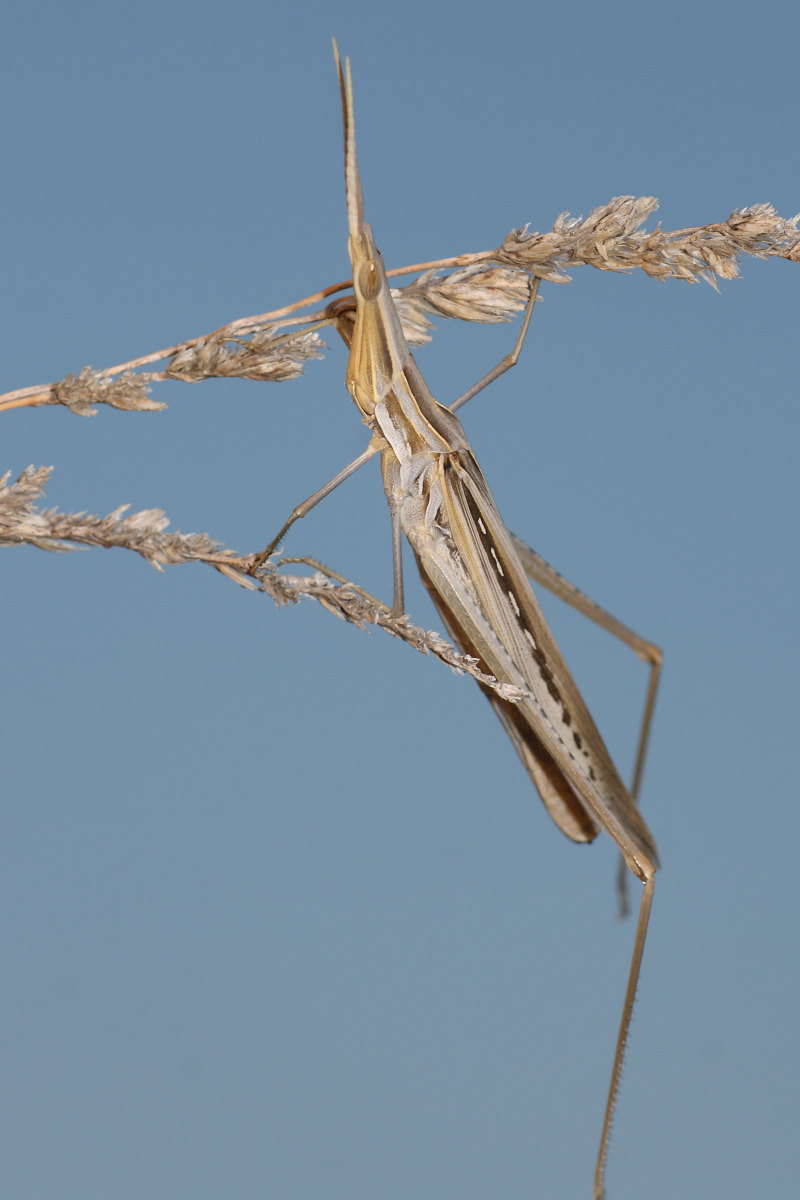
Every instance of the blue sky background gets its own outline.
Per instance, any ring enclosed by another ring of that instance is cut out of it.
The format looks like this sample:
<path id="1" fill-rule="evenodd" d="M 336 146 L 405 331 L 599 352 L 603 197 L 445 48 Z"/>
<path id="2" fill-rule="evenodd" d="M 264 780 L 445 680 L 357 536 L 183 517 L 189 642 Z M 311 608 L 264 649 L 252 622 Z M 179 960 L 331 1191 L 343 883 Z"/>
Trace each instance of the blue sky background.
<path id="1" fill-rule="evenodd" d="M 158 573 L 123 551 L 52 555 L 20 548 L 3 552 L 4 804 L 0 907 L 3 1179 L 12 1200 L 252 1200 L 587 1197 L 633 926 L 615 921 L 612 846 L 574 847 L 553 828 L 477 687 L 377 632 L 365 636 L 309 603 L 282 611 L 197 565 Z M 329 37 L 352 56 L 367 210 L 390 266 L 493 246 L 515 225 L 546 229 L 563 210 L 582 215 L 617 194 L 656 194 L 666 229 L 723 220 L 734 208 L 769 200 L 787 218 L 800 207 L 796 146 L 798 13 L 795 4 L 631 4 L 353 5 L 166 2 L 133 6 L 29 4 L 4 17 L 0 75 L 5 176 L 3 390 L 104 366 L 299 298 L 347 274 L 338 100 Z M 466 410 L 466 428 L 509 525 L 600 602 L 665 648 L 667 663 L 643 800 L 664 860 L 607 1179 L 610 1198 L 791 1198 L 797 1193 L 797 463 L 800 442 L 795 371 L 800 266 L 746 260 L 741 280 L 713 289 L 579 270 L 569 287 L 546 286 L 522 364 Z M 366 435 L 343 388 L 344 353 L 330 336 L 331 354 L 294 383 L 162 384 L 163 414 L 100 413 L 90 421 L 50 408 L 3 416 L 2 469 L 55 463 L 48 501 L 66 510 L 164 507 L 177 529 L 205 531 L 243 552 L 261 547 L 293 506 L 359 451 Z M 390 593 L 388 522 L 377 470 L 367 468 L 293 532 L 286 551 L 316 555 L 382 596 Z M 550 604 L 555 629 L 622 768 L 630 762 L 645 669 L 605 635 Z M 513 330 L 445 323 L 418 360 L 437 396 L 453 398 L 507 351 Z M 440 625 L 410 570 L 408 608 L 421 625 Z"/>

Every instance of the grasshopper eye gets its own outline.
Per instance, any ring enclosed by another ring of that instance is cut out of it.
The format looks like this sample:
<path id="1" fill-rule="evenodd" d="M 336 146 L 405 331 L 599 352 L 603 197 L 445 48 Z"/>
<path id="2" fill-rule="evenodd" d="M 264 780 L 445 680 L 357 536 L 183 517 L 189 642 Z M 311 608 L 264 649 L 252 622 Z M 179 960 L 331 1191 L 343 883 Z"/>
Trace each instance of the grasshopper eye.
<path id="1" fill-rule="evenodd" d="M 379 265 L 375 259 L 368 258 L 358 264 L 355 280 L 357 289 L 364 300 L 375 300 L 380 293 L 382 280 Z"/>

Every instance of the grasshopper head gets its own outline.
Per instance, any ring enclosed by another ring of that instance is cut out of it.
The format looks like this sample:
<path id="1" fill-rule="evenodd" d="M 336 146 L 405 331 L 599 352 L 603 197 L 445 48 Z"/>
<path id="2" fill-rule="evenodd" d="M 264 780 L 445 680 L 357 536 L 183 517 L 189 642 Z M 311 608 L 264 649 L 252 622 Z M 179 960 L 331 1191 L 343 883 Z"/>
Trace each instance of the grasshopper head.
<path id="1" fill-rule="evenodd" d="M 349 239 L 348 247 L 353 269 L 354 290 L 359 301 L 371 301 L 376 299 L 380 293 L 385 276 L 380 252 L 377 248 L 371 226 L 363 221 L 359 228 Z"/>

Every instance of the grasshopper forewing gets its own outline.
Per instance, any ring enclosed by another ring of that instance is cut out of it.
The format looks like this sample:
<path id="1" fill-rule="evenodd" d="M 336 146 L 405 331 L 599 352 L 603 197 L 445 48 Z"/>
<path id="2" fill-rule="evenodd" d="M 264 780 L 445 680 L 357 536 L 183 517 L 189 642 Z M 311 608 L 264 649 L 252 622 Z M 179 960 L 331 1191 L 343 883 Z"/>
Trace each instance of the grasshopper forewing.
<path id="1" fill-rule="evenodd" d="M 342 66 L 335 47 L 344 114 L 346 196 L 356 313 L 341 308 L 336 324 L 350 348 L 346 384 L 381 456 L 383 482 L 392 517 L 396 613 L 402 612 L 401 533 L 410 541 L 424 582 L 452 639 L 488 674 L 516 689 L 522 698 L 514 702 L 484 688 L 553 820 L 570 839 L 586 843 L 604 829 L 617 845 L 629 869 L 644 885 L 594 1176 L 594 1200 L 604 1195 L 604 1173 L 611 1127 L 651 907 L 658 860 L 654 840 L 616 768 L 545 621 L 509 531 L 504 524 L 458 418 L 432 397 L 408 348 L 371 227 L 364 221 L 362 193 L 357 163 L 350 65 Z"/>

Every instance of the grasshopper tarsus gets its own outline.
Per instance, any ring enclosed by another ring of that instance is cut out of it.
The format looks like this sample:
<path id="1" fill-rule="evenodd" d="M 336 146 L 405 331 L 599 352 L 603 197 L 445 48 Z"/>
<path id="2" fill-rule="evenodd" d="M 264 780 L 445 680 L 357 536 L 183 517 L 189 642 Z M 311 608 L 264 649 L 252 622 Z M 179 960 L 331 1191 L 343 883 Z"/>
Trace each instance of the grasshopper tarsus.
<path id="1" fill-rule="evenodd" d="M 449 407 L 451 412 L 457 411 L 506 372 L 517 364 L 526 338 L 537 299 L 541 281 L 537 278 L 531 278 L 529 295 L 520 329 L 512 350 L 507 353 L 500 362 L 453 402 Z"/>

